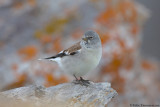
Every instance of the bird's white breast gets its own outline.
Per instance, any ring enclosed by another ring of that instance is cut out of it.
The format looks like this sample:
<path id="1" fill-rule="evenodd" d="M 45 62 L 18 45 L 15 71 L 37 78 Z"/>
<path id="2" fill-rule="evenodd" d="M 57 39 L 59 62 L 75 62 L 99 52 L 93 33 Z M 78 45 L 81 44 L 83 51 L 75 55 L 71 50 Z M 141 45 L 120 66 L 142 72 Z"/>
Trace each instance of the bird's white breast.
<path id="1" fill-rule="evenodd" d="M 83 76 L 84 75 L 95 68 L 98 64 L 101 58 L 102 54 L 102 50 L 101 48 L 99 49 L 89 50 L 85 49 L 81 49 L 81 51 L 77 54 L 72 56 L 68 56 L 64 57 L 58 62 L 63 71 L 72 75 L 75 75 L 79 77 L 79 76 Z"/>

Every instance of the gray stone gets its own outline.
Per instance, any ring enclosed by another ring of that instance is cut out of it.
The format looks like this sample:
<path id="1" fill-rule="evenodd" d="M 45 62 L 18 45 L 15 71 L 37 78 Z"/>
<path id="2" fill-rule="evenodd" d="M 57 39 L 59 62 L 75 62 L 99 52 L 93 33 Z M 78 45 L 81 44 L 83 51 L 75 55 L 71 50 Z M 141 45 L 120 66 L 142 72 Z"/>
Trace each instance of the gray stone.
<path id="1" fill-rule="evenodd" d="M 117 95 L 117 92 L 113 89 L 111 87 L 110 83 L 104 82 L 106 83 L 96 83 L 90 82 L 92 83 L 88 86 L 83 86 L 78 84 L 70 83 L 66 83 L 51 87 L 47 88 L 46 88 L 42 86 L 34 86 L 22 87 L 0 93 L 0 107 L 22 107 L 20 106 L 27 107 L 103 107 L 107 105 L 109 101 L 111 101 L 112 98 Z"/>

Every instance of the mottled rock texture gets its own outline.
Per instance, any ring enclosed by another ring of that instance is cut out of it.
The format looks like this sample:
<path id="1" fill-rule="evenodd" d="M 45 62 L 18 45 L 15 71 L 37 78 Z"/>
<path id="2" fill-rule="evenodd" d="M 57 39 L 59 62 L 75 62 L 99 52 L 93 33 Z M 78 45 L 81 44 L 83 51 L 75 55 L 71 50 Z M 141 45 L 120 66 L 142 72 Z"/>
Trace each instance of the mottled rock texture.
<path id="1" fill-rule="evenodd" d="M 0 93 L 0 107 L 22 107 L 20 106 L 27 107 L 102 107 L 106 106 L 111 99 L 117 95 L 117 92 L 113 89 L 111 87 L 110 83 L 105 82 L 103 83 L 95 83 L 91 82 L 91 83 L 88 87 L 77 84 L 71 83 L 66 83 L 51 87 L 47 88 L 46 88 L 42 86 L 33 86 L 23 87 L 7 91 L 3 92 Z"/>

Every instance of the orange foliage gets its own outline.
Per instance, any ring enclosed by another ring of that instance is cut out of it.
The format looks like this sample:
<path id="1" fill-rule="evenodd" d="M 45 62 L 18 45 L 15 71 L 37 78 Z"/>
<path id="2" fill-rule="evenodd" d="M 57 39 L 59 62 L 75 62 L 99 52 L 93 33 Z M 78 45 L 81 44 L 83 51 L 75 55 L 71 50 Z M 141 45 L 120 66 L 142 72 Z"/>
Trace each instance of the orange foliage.
<path id="1" fill-rule="evenodd" d="M 22 8 L 24 4 L 22 2 L 18 2 L 14 4 L 13 7 L 13 8 L 17 9 L 21 9 Z"/>
<path id="2" fill-rule="evenodd" d="M 24 73 L 18 76 L 20 77 L 17 78 L 17 82 L 23 84 L 24 84 L 24 83 L 27 79 L 27 75 L 28 74 Z"/>
<path id="3" fill-rule="evenodd" d="M 100 36 L 102 44 L 105 44 L 110 38 L 110 37 L 109 33 L 104 33 L 106 34 L 100 34 Z"/>
<path id="4" fill-rule="evenodd" d="M 13 69 L 11 70 L 17 71 L 18 67 L 18 65 L 16 64 L 12 64 L 11 68 Z"/>
<path id="5" fill-rule="evenodd" d="M 54 40 L 53 43 L 52 47 L 54 48 L 51 48 L 57 52 L 60 52 L 62 50 L 61 41 L 61 36 L 57 36 Z"/>
<path id="6" fill-rule="evenodd" d="M 118 71 L 122 64 L 122 59 L 120 58 L 114 58 L 108 65 L 104 65 L 102 69 L 103 74 L 104 73 L 113 72 L 118 72 Z"/>
<path id="7" fill-rule="evenodd" d="M 150 62 L 146 60 L 143 60 L 141 63 L 142 68 L 146 69 L 147 70 L 155 70 L 156 68 L 156 66 Z"/>
<path id="8" fill-rule="evenodd" d="M 23 58 L 22 59 L 26 61 L 27 60 L 29 60 L 35 57 L 37 53 L 37 48 L 35 46 L 31 45 L 32 46 L 27 46 L 23 48 L 18 51 L 19 55 Z"/>
<path id="9" fill-rule="evenodd" d="M 139 29 L 138 25 L 133 25 L 130 31 L 133 35 L 137 35 L 138 31 L 139 33 Z"/>
<path id="10" fill-rule="evenodd" d="M 107 25 L 109 28 L 109 26 L 111 27 L 117 24 L 118 22 L 119 24 L 119 21 L 123 22 L 124 20 L 129 22 L 130 23 L 136 23 L 137 18 L 137 14 L 135 6 L 133 2 L 129 1 L 124 1 L 126 0 L 120 1 L 120 2 L 116 4 L 116 6 L 110 3 L 112 1 L 108 0 L 107 0 L 107 4 L 109 4 L 105 11 L 100 14 L 97 18 L 97 22 L 101 23 L 99 24 Z M 136 32 L 136 31 L 132 31 L 135 32 Z M 133 29 L 135 30 L 135 28 Z"/>
<path id="11" fill-rule="evenodd" d="M 68 81 L 66 77 L 64 76 L 59 77 L 61 78 L 55 78 L 52 73 L 46 73 L 45 76 L 46 81 L 44 85 L 47 87 L 48 87 L 60 84 Z"/>
<path id="12" fill-rule="evenodd" d="M 121 76 L 117 73 L 115 73 L 111 76 L 114 77 L 111 83 L 112 83 L 112 86 L 119 94 L 124 92 L 125 80 L 124 78 L 120 77 Z"/>
<path id="13" fill-rule="evenodd" d="M 20 87 L 24 86 L 27 81 L 27 77 L 28 78 L 26 73 L 24 73 L 20 75 L 17 77 L 17 80 L 5 87 L 3 90 L 7 90 Z"/>
<path id="14" fill-rule="evenodd" d="M 133 2 L 129 1 L 126 1 L 125 0 L 121 1 L 118 5 L 118 8 L 117 9 L 122 16 L 123 16 L 124 20 L 128 21 L 132 23 L 135 23 L 137 18 L 137 14 L 135 6 Z"/>
<path id="15" fill-rule="evenodd" d="M 83 32 L 80 30 L 76 30 L 72 35 L 72 36 L 74 39 L 78 39 L 82 37 L 81 36 L 83 35 Z"/>
<path id="16" fill-rule="evenodd" d="M 34 37 L 38 39 L 44 35 L 44 32 L 40 30 L 37 30 L 36 32 L 35 30 Z"/>
<path id="17" fill-rule="evenodd" d="M 134 62 L 132 58 L 131 54 L 128 53 L 130 52 L 124 51 L 124 53 L 120 54 L 116 54 L 116 51 L 115 53 L 111 53 L 113 54 L 113 58 L 109 64 L 108 62 L 108 64 L 103 66 L 102 71 L 104 73 L 113 72 L 117 72 L 121 69 L 119 68 L 125 68 L 123 69 L 130 70 L 133 66 Z"/>
<path id="18" fill-rule="evenodd" d="M 112 69 L 114 71 L 118 71 L 118 70 L 120 67 L 122 63 L 122 60 L 119 58 L 114 58 L 111 63 Z"/>
<path id="19" fill-rule="evenodd" d="M 121 38 L 117 37 L 116 39 L 119 44 L 123 50 L 124 48 L 125 50 L 125 40 L 124 42 Z"/>
<path id="20" fill-rule="evenodd" d="M 52 37 L 53 36 L 48 35 L 40 37 L 40 42 L 43 44 L 51 43 L 52 41 Z"/>
<path id="21" fill-rule="evenodd" d="M 125 63 L 125 67 L 127 70 L 131 70 L 133 67 L 133 65 L 134 63 L 132 58 L 127 58 L 127 61 L 123 63 Z"/>
<path id="22" fill-rule="evenodd" d="M 46 26 L 45 25 L 44 32 L 47 34 L 52 34 L 56 32 L 57 31 L 61 31 L 66 23 L 67 23 L 69 19 L 63 18 L 59 18 L 55 19 L 55 17 L 50 21 L 49 22 Z"/>
<path id="23" fill-rule="evenodd" d="M 102 24 L 106 24 L 104 25 L 109 24 L 110 24 L 114 22 L 115 23 L 117 15 L 117 14 L 114 8 L 110 7 L 108 8 L 107 8 L 105 12 L 104 12 L 98 16 L 97 21 Z"/>
<path id="24" fill-rule="evenodd" d="M 36 4 L 36 0 L 28 0 L 28 2 L 31 6 L 35 6 Z"/>
<path id="25" fill-rule="evenodd" d="M 121 63 L 121 61 L 117 59 L 116 59 L 111 63 L 113 64 L 110 64 L 104 67 L 102 70 L 101 78 L 106 77 L 104 76 L 107 76 L 102 73 L 107 73 L 108 76 L 109 74 L 112 78 L 111 82 L 112 84 L 112 88 L 113 86 L 114 90 L 115 88 L 118 93 L 123 93 L 124 92 L 125 80 L 124 78 L 120 76 L 118 71 L 120 67 Z"/>

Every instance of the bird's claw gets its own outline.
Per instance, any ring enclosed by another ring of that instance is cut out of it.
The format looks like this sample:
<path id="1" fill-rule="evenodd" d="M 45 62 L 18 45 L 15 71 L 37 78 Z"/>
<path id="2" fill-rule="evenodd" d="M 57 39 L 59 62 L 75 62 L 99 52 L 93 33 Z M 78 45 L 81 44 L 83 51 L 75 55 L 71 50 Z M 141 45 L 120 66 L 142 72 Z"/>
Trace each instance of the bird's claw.
<path id="1" fill-rule="evenodd" d="M 89 86 L 90 83 L 89 80 L 84 80 L 81 76 L 79 80 L 77 79 L 72 83 L 77 84 L 79 84 L 83 86 Z"/>

